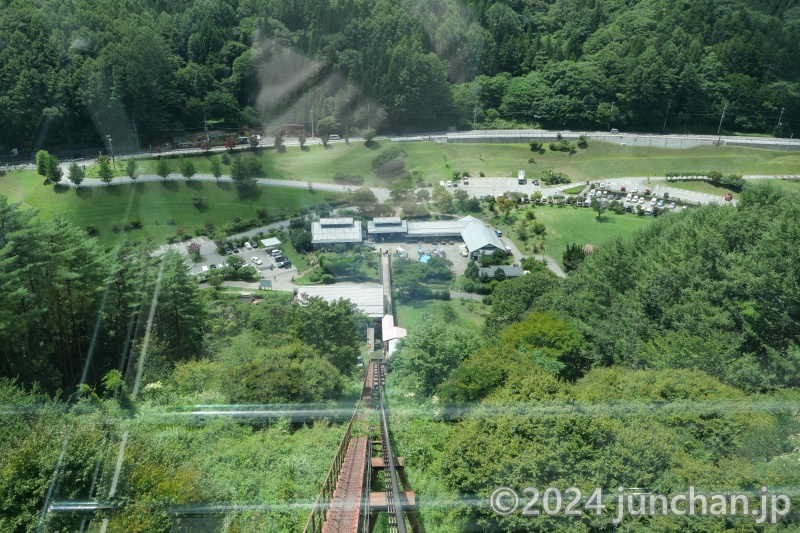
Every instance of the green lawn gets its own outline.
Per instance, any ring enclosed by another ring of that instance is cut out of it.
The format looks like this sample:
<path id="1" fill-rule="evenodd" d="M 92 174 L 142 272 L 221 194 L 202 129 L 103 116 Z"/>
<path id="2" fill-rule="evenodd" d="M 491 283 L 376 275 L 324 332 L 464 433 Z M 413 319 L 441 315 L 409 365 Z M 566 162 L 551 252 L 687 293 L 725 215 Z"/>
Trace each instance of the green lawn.
<path id="1" fill-rule="evenodd" d="M 783 179 L 776 179 L 772 180 L 762 180 L 769 183 L 777 185 L 790 191 L 800 193 L 800 180 L 795 179 L 791 180 Z"/>
<path id="2" fill-rule="evenodd" d="M 723 186 L 717 186 L 707 181 L 689 181 L 677 180 L 668 182 L 667 186 L 679 189 L 719 196 L 724 196 L 731 192 L 733 199 L 739 199 L 740 193 L 738 192 Z"/>
<path id="3" fill-rule="evenodd" d="M 42 217 L 60 213 L 78 227 L 96 226 L 100 231 L 98 238 L 102 244 L 112 244 L 120 235 L 112 230 L 113 226 L 121 226 L 127 221 L 139 219 L 143 228 L 129 231 L 132 238 L 151 237 L 159 244 L 165 243 L 167 235 L 173 235 L 178 226 L 184 226 L 192 235 L 209 220 L 219 227 L 231 221 L 236 215 L 245 221 L 257 217 L 257 209 L 264 208 L 275 219 L 285 219 L 304 208 L 338 195 L 333 193 L 274 187 L 261 187 L 247 197 L 241 198 L 231 183 L 193 182 L 155 182 L 105 187 L 85 187 L 78 189 L 43 184 L 41 177 L 31 172 L 14 172 L 0 179 L 0 194 L 5 194 L 15 201 L 22 201 L 23 205 L 40 209 Z M 193 199 L 196 195 L 202 197 L 207 205 L 200 209 L 194 206 Z M 166 224 L 169 219 L 174 219 L 175 225 Z M 300 258 L 287 255 L 293 262 Z"/>
<path id="4" fill-rule="evenodd" d="M 672 149 L 638 146 L 624 146 L 590 140 L 589 147 L 572 155 L 547 150 L 544 154 L 532 153 L 526 144 L 439 144 L 431 142 L 412 142 L 396 143 L 381 141 L 373 148 L 367 148 L 362 143 L 334 144 L 325 149 L 320 145 L 308 146 L 305 151 L 293 146 L 280 153 L 273 149 L 254 152 L 244 152 L 234 157 L 258 157 L 262 162 L 263 176 L 280 179 L 332 183 L 335 173 L 357 174 L 364 177 L 366 186 L 385 186 L 386 182 L 378 179 L 371 165 L 372 159 L 384 148 L 395 144 L 407 152 L 406 169 L 419 171 L 426 183 L 452 179 L 452 171 L 468 171 L 473 178 L 482 172 L 487 176 L 506 176 L 520 169 L 526 170 L 531 179 L 548 169 L 566 173 L 576 182 L 603 177 L 626 176 L 661 176 L 670 171 L 717 170 L 723 173 L 752 174 L 800 174 L 800 156 L 781 151 L 747 148 L 706 146 L 683 149 Z M 193 157 L 197 173 L 210 173 L 207 154 Z M 155 160 L 141 162 L 144 172 L 154 173 Z M 177 170 L 179 159 L 169 159 L 170 165 Z M 118 163 L 118 174 L 122 176 L 124 164 Z M 224 165 L 224 173 L 229 173 L 230 167 Z M 532 156 L 535 163 L 528 163 Z"/>
<path id="5" fill-rule="evenodd" d="M 670 181 L 668 186 L 686 190 L 724 196 L 730 192 L 735 200 L 740 197 L 740 193 L 722 186 L 716 186 L 706 181 Z M 800 180 L 794 179 L 778 179 L 762 180 L 750 180 L 749 183 L 757 183 L 766 182 L 777 185 L 789 191 L 796 192 L 800 192 Z"/>
<path id="6" fill-rule="evenodd" d="M 630 213 L 619 215 L 609 212 L 604 213 L 602 221 L 597 221 L 597 214 L 593 209 L 585 208 L 540 206 L 535 208 L 536 220 L 546 224 L 546 247 L 543 253 L 553 258 L 560 263 L 563 253 L 568 245 L 572 243 L 599 245 L 604 241 L 616 236 L 629 237 L 638 229 L 644 227 L 655 219 L 651 217 L 634 215 Z M 510 225 L 504 224 L 501 219 L 494 218 L 489 221 L 503 231 L 504 237 L 511 238 L 520 250 L 527 254 L 524 250 L 523 243 L 518 240 Z"/>
<path id="7" fill-rule="evenodd" d="M 396 309 L 398 325 L 411 331 L 426 314 L 441 318 L 454 317 L 454 321 L 462 325 L 469 326 L 482 326 L 484 321 L 482 316 L 471 311 L 464 304 L 458 300 L 453 300 L 448 302 L 435 300 L 426 300 L 407 303 L 396 304 Z"/>

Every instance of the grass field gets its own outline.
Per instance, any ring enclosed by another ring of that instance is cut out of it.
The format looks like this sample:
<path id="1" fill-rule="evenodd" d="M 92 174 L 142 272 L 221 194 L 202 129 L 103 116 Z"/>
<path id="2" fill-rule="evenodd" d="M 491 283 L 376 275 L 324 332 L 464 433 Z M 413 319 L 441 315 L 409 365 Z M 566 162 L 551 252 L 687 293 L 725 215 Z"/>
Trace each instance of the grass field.
<path id="1" fill-rule="evenodd" d="M 777 179 L 772 180 L 764 180 L 769 183 L 777 185 L 789 191 L 800 193 L 800 180 L 794 179 L 795 180 Z"/>
<path id="2" fill-rule="evenodd" d="M 398 323 L 398 327 L 407 328 L 410 332 L 425 315 L 441 318 L 467 326 L 482 326 L 484 321 L 483 317 L 469 310 L 460 301 L 456 300 L 446 302 L 435 300 L 426 300 L 407 303 L 396 304 L 396 310 Z"/>
<path id="3" fill-rule="evenodd" d="M 723 186 L 717 186 L 707 181 L 689 181 L 677 180 L 668 182 L 667 186 L 679 189 L 719 196 L 724 196 L 729 193 L 731 193 L 734 199 L 739 199 L 740 193 L 738 192 Z"/>
<path id="4" fill-rule="evenodd" d="M 560 263 L 564 251 L 569 244 L 576 243 L 583 245 L 590 244 L 597 246 L 609 239 L 616 236 L 629 237 L 638 229 L 647 226 L 655 218 L 627 213 L 620 215 L 609 212 L 604 213 L 602 221 L 597 221 L 597 214 L 593 209 L 585 208 L 543 206 L 535 208 L 536 220 L 545 224 L 547 232 L 545 241 L 546 247 L 543 253 L 553 258 Z M 492 224 L 503 230 L 504 236 L 513 240 L 521 251 L 523 243 L 519 241 L 510 226 L 503 223 L 501 218 L 491 220 Z"/>
<path id="5" fill-rule="evenodd" d="M 15 172 L 0 179 L 0 194 L 4 194 L 14 201 L 21 201 L 25 206 L 38 208 L 44 217 L 61 214 L 78 227 L 96 226 L 100 231 L 98 238 L 102 244 L 111 244 L 120 237 L 112 228 L 137 219 L 141 221 L 142 228 L 129 231 L 130 238 L 153 238 L 157 244 L 165 244 L 167 235 L 174 235 L 178 226 L 184 226 L 192 235 L 208 221 L 219 227 L 231 221 L 236 215 L 245 221 L 257 217 L 257 210 L 262 207 L 275 219 L 285 219 L 304 208 L 336 196 L 332 193 L 275 187 L 261 187 L 248 197 L 241 198 L 231 183 L 193 182 L 155 182 L 105 187 L 79 188 L 55 187 L 51 184 L 43 186 L 41 177 L 31 172 Z M 206 206 L 198 209 L 192 200 L 197 196 L 203 197 Z M 170 219 L 174 219 L 175 225 L 166 224 Z"/>
<path id="6" fill-rule="evenodd" d="M 707 146 L 683 149 L 672 149 L 638 146 L 621 146 L 616 144 L 590 141 L 589 147 L 572 155 L 547 150 L 544 154 L 532 153 L 525 144 L 440 144 L 429 142 L 396 143 L 382 141 L 369 149 L 361 143 L 334 143 L 327 150 L 320 145 L 310 146 L 303 150 L 296 146 L 288 147 L 282 154 L 273 149 L 256 152 L 243 152 L 235 157 L 258 157 L 262 163 L 264 177 L 330 183 L 337 172 L 364 176 L 366 186 L 385 186 L 386 182 L 378 179 L 371 165 L 372 159 L 384 148 L 395 144 L 407 152 L 406 169 L 419 171 L 424 180 L 431 183 L 452 179 L 452 171 L 466 171 L 476 177 L 482 172 L 487 176 L 505 176 L 520 169 L 526 170 L 530 178 L 538 177 L 546 169 L 567 173 L 574 181 L 620 176 L 661 176 L 670 171 L 718 170 L 723 173 L 752 174 L 800 174 L 800 156 L 781 151 L 748 148 Z M 201 155 L 193 158 L 198 173 L 211 173 L 207 156 Z M 141 161 L 144 172 L 154 173 L 155 161 Z M 177 171 L 179 160 L 169 159 L 170 165 Z M 124 164 L 118 163 L 118 174 L 122 176 Z M 224 165 L 224 172 L 228 173 L 230 168 Z M 528 163 L 531 156 L 535 163 Z"/>

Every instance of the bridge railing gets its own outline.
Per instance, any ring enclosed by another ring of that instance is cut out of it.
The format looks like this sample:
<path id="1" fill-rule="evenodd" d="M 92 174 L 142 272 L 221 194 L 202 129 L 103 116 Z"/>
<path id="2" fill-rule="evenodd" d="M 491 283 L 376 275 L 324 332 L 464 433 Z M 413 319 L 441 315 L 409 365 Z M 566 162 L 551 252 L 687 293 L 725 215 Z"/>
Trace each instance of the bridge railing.
<path id="1" fill-rule="evenodd" d="M 355 409 L 342 438 L 332 463 L 304 529 L 304 533 L 321 533 L 326 517 L 336 486 L 348 448 L 351 438 L 353 427 L 359 413 L 361 405 L 359 403 Z"/>

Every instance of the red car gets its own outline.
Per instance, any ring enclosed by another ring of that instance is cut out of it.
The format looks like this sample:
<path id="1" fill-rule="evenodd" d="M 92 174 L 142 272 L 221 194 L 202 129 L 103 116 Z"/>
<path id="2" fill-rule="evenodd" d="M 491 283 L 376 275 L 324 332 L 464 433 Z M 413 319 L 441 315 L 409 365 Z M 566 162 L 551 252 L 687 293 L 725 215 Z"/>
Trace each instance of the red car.
<path id="1" fill-rule="evenodd" d="M 620 192 L 625 192 L 626 190 L 626 186 L 624 185 L 623 184 L 620 188 Z"/>
<path id="2" fill-rule="evenodd" d="M 731 201 L 732 199 L 732 195 L 733 194 L 729 193 L 725 196 L 724 200 L 727 201 Z"/>
<path id="3" fill-rule="evenodd" d="M 644 196 L 649 196 L 651 194 L 651 190 L 650 189 L 646 189 L 644 193 L 646 195 Z"/>

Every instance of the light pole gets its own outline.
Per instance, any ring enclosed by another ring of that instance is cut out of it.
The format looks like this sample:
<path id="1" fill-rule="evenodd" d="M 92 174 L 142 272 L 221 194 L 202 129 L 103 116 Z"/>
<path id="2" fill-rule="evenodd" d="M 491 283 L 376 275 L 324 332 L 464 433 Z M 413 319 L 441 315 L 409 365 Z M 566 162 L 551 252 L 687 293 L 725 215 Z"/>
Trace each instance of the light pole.
<path id="1" fill-rule="evenodd" d="M 110 151 L 112 156 L 112 163 L 114 167 L 115 171 L 116 170 L 114 154 L 111 136 L 107 133 L 106 138 L 108 142 Z"/>

